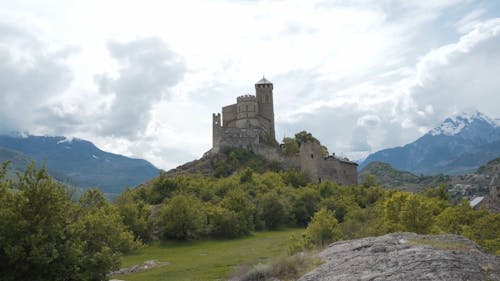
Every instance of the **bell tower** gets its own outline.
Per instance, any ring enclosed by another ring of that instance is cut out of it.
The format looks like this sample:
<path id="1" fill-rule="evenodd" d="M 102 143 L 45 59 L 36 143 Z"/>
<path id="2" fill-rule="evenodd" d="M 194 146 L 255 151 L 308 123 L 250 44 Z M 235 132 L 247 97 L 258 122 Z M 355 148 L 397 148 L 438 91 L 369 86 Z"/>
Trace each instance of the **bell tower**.
<path id="1" fill-rule="evenodd" d="M 260 116 L 268 121 L 269 127 L 269 133 L 274 140 L 275 138 L 274 113 L 273 102 L 273 84 L 264 77 L 255 84 L 256 95 L 258 106 Z"/>

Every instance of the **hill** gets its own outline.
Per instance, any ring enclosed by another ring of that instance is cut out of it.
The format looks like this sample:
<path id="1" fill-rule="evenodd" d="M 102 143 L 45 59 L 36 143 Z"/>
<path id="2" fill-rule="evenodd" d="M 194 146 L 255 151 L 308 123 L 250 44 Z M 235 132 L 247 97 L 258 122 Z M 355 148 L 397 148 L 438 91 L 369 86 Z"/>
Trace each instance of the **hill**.
<path id="1" fill-rule="evenodd" d="M 437 127 L 430 131 L 420 138 L 413 142 L 402 147 L 391 148 L 382 150 L 374 153 L 368 156 L 359 167 L 361 169 L 370 163 L 375 161 L 384 162 L 399 170 L 408 171 L 418 175 L 422 174 L 429 175 L 434 175 L 442 173 L 447 174 L 457 174 L 474 171 L 482 164 L 489 160 L 500 156 L 500 124 L 498 120 L 494 120 L 483 114 L 478 112 L 470 114 L 463 113 L 463 114 L 446 119 Z"/>
<path id="2" fill-rule="evenodd" d="M 394 168 L 390 164 L 379 162 L 373 162 L 365 166 L 359 173 L 359 182 L 363 182 L 365 176 L 369 174 L 375 176 L 377 183 L 381 184 L 384 188 L 404 190 L 414 192 L 420 191 L 429 186 L 434 187 L 445 185 L 453 198 L 458 199 L 465 197 L 471 199 L 477 196 L 483 196 L 489 193 L 488 189 L 491 179 L 495 176 L 500 176 L 500 156 L 479 167 L 476 172 L 457 175 L 446 175 L 442 174 L 430 176 L 418 176 L 412 173 L 405 171 L 400 171 Z"/>
<path id="3" fill-rule="evenodd" d="M 418 176 L 412 173 L 405 171 L 400 171 L 395 169 L 389 164 L 377 161 L 375 162 L 371 162 L 362 169 L 359 174 L 359 182 L 362 182 L 365 176 L 370 174 L 376 177 L 377 182 L 385 188 L 406 190 L 413 192 L 417 192 L 428 186 L 438 186 L 442 184 L 448 185 L 451 181 L 451 177 L 446 175 L 428 176 Z"/>
<path id="4" fill-rule="evenodd" d="M 8 171 L 7 178 L 13 178 L 16 172 L 21 172 L 34 160 L 28 156 L 18 151 L 3 147 L 0 147 L 0 164 L 7 161 L 11 161 L 8 167 Z"/>
<path id="5" fill-rule="evenodd" d="M 0 139 L 0 160 L 13 160 L 13 170 L 23 170 L 32 159 L 39 165 L 45 163 L 47 169 L 52 176 L 58 180 L 73 186 L 82 188 L 99 187 L 104 193 L 119 194 L 126 186 L 133 187 L 158 175 L 160 171 L 146 160 L 129 158 L 121 155 L 106 152 L 101 150 L 89 141 L 78 139 L 68 139 L 58 136 L 10 136 L 2 135 Z"/>

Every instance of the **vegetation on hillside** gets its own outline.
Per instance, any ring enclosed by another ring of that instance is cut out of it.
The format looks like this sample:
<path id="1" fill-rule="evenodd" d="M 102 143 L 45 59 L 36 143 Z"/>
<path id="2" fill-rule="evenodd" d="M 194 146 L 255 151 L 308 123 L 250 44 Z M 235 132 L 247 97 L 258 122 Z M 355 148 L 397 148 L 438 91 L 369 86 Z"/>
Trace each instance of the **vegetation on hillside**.
<path id="1" fill-rule="evenodd" d="M 483 210 L 472 210 L 465 200 L 456 206 L 450 199 L 444 186 L 433 188 L 429 187 L 415 194 L 402 191 L 382 189 L 371 176 L 359 186 L 340 186 L 332 182 L 312 183 L 301 173 L 295 170 L 257 173 L 248 168 L 225 178 L 186 176 L 169 177 L 161 176 L 152 182 L 149 186 L 130 191 L 137 204 L 160 204 L 160 211 L 157 219 L 150 221 L 153 229 L 158 229 L 164 239 L 197 239 L 205 237 L 224 238 L 233 238 L 247 235 L 255 230 L 274 229 L 281 227 L 308 227 L 304 237 L 295 237 L 291 239 L 291 253 L 316 246 L 320 247 L 337 240 L 380 235 L 392 232 L 405 231 L 420 233 L 452 233 L 464 235 L 474 240 L 492 252 L 498 252 L 500 248 L 500 215 L 491 214 Z M 459 213 L 463 219 L 458 219 L 450 213 Z M 486 228 L 486 221 L 492 223 Z M 145 241 L 149 237 L 140 237 Z M 182 208 L 187 204 L 190 208 Z"/>
<path id="2" fill-rule="evenodd" d="M 498 173 L 500 164 L 500 157 L 499 157 L 490 161 L 485 165 L 481 165 L 477 170 L 476 172 L 479 174 L 487 173 L 496 172 Z"/>

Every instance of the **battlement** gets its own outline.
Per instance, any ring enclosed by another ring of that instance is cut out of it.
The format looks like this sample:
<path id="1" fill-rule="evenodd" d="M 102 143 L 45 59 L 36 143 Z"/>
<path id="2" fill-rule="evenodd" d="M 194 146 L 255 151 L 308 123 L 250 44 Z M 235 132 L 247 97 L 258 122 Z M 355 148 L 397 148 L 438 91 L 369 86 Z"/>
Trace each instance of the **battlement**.
<path id="1" fill-rule="evenodd" d="M 244 102 L 257 102 L 257 100 L 256 96 L 252 95 L 241 95 L 243 96 L 238 96 L 237 99 L 237 103 Z"/>

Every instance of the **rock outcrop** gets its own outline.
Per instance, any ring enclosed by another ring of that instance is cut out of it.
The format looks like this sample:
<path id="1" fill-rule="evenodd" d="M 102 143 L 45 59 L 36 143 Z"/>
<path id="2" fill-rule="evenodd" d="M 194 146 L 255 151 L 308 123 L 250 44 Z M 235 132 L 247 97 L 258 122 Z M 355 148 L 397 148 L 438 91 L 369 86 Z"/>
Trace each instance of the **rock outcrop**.
<path id="1" fill-rule="evenodd" d="M 301 277 L 298 281 L 371 280 L 448 280 L 452 281 L 463 280 L 500 280 L 500 257 L 488 254 L 483 249 L 473 242 L 461 236 L 448 234 L 444 235 L 419 235 L 412 233 L 399 233 L 376 237 L 372 237 L 354 240 L 335 242 L 317 255 L 325 261 L 321 266 Z"/>

